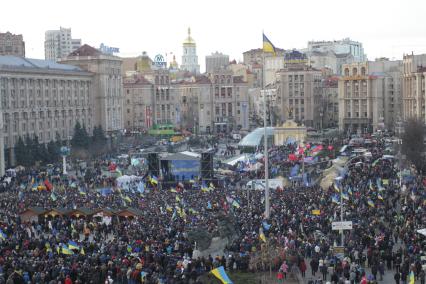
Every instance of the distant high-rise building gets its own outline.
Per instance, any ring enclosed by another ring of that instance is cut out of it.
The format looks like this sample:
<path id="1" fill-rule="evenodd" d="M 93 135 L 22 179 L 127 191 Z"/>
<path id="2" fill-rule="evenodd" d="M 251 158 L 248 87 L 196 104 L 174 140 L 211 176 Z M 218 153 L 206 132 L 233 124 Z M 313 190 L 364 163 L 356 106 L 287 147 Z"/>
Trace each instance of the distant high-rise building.
<path id="1" fill-rule="evenodd" d="M 207 55 L 206 58 L 206 71 L 207 73 L 211 73 L 221 68 L 226 67 L 229 63 L 229 56 L 218 52 L 216 52 L 209 55 Z"/>
<path id="2" fill-rule="evenodd" d="M 354 62 L 363 62 L 367 60 L 362 43 L 355 41 L 350 40 L 348 37 L 344 39 L 335 41 L 308 41 L 308 48 L 307 52 L 310 56 L 312 52 L 318 52 L 325 53 L 331 51 L 338 56 L 344 54 L 352 54 Z"/>
<path id="3" fill-rule="evenodd" d="M 60 30 L 50 30 L 46 31 L 45 36 L 45 59 L 48 60 L 58 61 L 63 58 L 69 55 L 73 51 L 78 49 L 81 45 L 81 39 L 72 39 L 71 34 L 71 28 L 66 28 L 60 27 Z"/>
<path id="4" fill-rule="evenodd" d="M 9 32 L 5 32 L 7 33 L 0 33 L 0 55 L 12 55 L 16 56 L 25 57 L 25 43 L 23 40 L 23 36 L 21 35 L 16 35 Z"/>
<path id="5" fill-rule="evenodd" d="M 181 69 L 195 74 L 199 74 L 200 72 L 200 65 L 198 65 L 198 57 L 196 51 L 196 44 L 194 40 L 191 36 L 191 32 L 189 27 L 188 30 L 188 36 L 185 40 L 183 44 L 183 49 L 182 62 Z"/>

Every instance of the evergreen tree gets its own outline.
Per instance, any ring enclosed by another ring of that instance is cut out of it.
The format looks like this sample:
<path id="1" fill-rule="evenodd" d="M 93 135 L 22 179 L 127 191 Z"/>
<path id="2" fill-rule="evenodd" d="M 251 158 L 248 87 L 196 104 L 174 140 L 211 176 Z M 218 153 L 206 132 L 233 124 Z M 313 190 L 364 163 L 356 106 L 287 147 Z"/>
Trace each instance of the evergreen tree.
<path id="1" fill-rule="evenodd" d="M 31 150 L 31 149 L 33 142 L 29 135 L 27 134 L 25 138 L 25 152 L 24 150 L 25 156 L 25 161 L 24 165 L 26 166 L 30 166 L 34 164 L 34 158 L 33 153 Z"/>
<path id="2" fill-rule="evenodd" d="M 39 160 L 43 162 L 43 164 L 46 164 L 51 162 L 51 159 L 46 147 L 46 144 L 42 143 L 38 145 L 38 150 Z"/>
<path id="3" fill-rule="evenodd" d="M 424 141 L 425 133 L 425 127 L 422 121 L 415 119 L 409 119 L 406 124 L 404 133 L 402 137 L 402 151 L 406 156 L 409 161 L 413 164 L 420 173 L 422 172 L 424 165 L 423 155 L 425 147 Z"/>
<path id="4" fill-rule="evenodd" d="M 85 126 L 82 127 L 80 123 L 77 121 L 75 126 L 74 129 L 74 133 L 73 137 L 71 141 L 71 145 L 76 148 L 87 148 L 90 142 L 89 139 Z"/>
<path id="5" fill-rule="evenodd" d="M 104 145 L 106 143 L 106 139 L 105 134 L 103 130 L 101 125 L 97 126 L 95 126 L 93 130 L 93 134 L 92 139 L 94 143 L 98 143 L 100 145 Z"/>
<path id="6" fill-rule="evenodd" d="M 27 165 L 26 149 L 25 144 L 21 136 L 19 136 L 19 137 L 14 150 L 15 152 L 16 161 L 18 165 Z"/>
<path id="7" fill-rule="evenodd" d="M 40 152 L 41 146 L 39 142 L 38 137 L 39 136 L 35 135 L 31 142 L 30 151 L 32 152 L 33 162 L 42 161 L 43 161 L 43 157 L 41 151 Z"/>
<path id="8" fill-rule="evenodd" d="M 62 146 L 58 146 L 57 140 L 56 142 L 50 141 L 47 145 L 47 154 L 49 158 L 49 162 L 52 163 L 56 162 L 58 160 L 60 153 L 60 147 Z"/>

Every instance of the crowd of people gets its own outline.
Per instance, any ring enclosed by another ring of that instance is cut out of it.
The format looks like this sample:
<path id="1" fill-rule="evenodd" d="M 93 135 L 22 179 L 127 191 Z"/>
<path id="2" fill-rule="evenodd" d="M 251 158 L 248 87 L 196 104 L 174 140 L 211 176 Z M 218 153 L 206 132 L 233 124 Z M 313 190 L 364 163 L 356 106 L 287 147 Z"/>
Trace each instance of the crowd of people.
<path id="1" fill-rule="evenodd" d="M 410 180 L 400 177 L 397 163 L 391 158 L 384 158 L 384 140 L 377 139 L 377 143 L 368 146 L 373 157 L 354 163 L 349 163 L 345 172 L 329 188 L 321 188 L 317 183 L 295 184 L 271 191 L 271 215 L 267 220 L 264 214 L 264 191 L 254 190 L 248 193 L 242 184 L 232 180 L 228 183 L 205 183 L 193 190 L 190 183 L 179 183 L 172 187 L 160 186 L 161 181 L 142 171 L 137 173 L 140 178 L 122 187 L 117 186 L 116 178 L 104 174 L 103 168 L 110 168 L 111 163 L 105 159 L 94 163 L 94 169 L 87 173 L 82 170 L 74 175 L 54 175 L 34 169 L 21 171 L 0 186 L 0 283 L 202 283 L 199 277 L 222 265 L 227 271 L 256 272 L 274 270 L 280 280 L 289 276 L 289 272 L 296 272 L 312 283 L 376 283 L 384 279 L 386 273 L 392 273 L 395 283 L 411 283 L 411 278 L 423 283 L 426 275 L 421 262 L 426 250 L 425 237 L 416 231 L 426 226 L 426 211 L 424 182 L 421 176 L 415 175 Z M 220 220 L 229 215 L 233 217 L 236 233 L 220 254 L 192 258 L 198 245 L 188 236 L 193 229 L 203 229 L 212 236 L 222 236 Z M 29 208 L 40 208 L 47 210 L 55 208 L 70 209 L 82 208 L 92 212 L 101 209 L 113 212 L 125 208 L 134 208 L 137 216 L 130 218 L 115 216 L 108 221 L 90 216 L 55 216 L 43 215 L 34 220 L 23 220 L 20 213 Z M 288 155 L 299 150 L 294 146 L 271 149 L 270 168 L 282 170 L 300 162 L 287 159 Z M 343 245 L 339 231 L 332 230 L 331 222 L 340 220 L 340 205 L 343 201 L 343 219 L 353 223 L 353 229 L 344 231 Z M 124 174 L 125 166 L 119 167 Z M 344 247 L 340 252 L 336 247 Z"/>

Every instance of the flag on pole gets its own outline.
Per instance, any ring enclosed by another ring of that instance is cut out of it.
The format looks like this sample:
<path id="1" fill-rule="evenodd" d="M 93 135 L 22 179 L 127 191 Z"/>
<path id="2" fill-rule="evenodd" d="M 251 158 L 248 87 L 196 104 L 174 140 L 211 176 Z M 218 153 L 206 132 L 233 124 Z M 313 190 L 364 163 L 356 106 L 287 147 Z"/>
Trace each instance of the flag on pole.
<path id="1" fill-rule="evenodd" d="M 333 188 L 334 188 L 336 192 L 340 192 L 340 188 L 335 181 L 333 184 Z"/>
<path id="2" fill-rule="evenodd" d="M 349 196 L 348 193 L 344 192 L 340 193 L 342 194 L 342 199 L 349 200 Z"/>
<path id="3" fill-rule="evenodd" d="M 271 225 L 272 224 L 268 224 L 265 220 L 264 222 L 263 220 L 262 225 L 264 229 L 264 230 L 268 231 L 270 229 Z"/>
<path id="4" fill-rule="evenodd" d="M 263 34 L 263 52 L 268 53 L 274 53 L 272 54 L 276 55 L 276 51 L 275 47 L 272 43 L 266 36 L 267 35 Z"/>
<path id="5" fill-rule="evenodd" d="M 150 177 L 150 180 L 151 184 L 156 185 L 158 184 L 158 181 L 157 177 L 153 175 L 153 176 Z"/>
<path id="6" fill-rule="evenodd" d="M 371 207 L 375 207 L 375 205 L 373 201 L 369 198 L 367 202 L 367 204 Z"/>
<path id="7" fill-rule="evenodd" d="M 337 195 L 333 195 L 332 198 L 332 203 L 339 204 L 340 203 L 338 198 Z"/>
<path id="8" fill-rule="evenodd" d="M 212 270 L 211 269 L 211 273 L 218 279 L 223 283 L 221 284 L 233 284 L 233 283 L 228 276 L 225 271 L 223 266 L 221 266 L 216 268 Z"/>

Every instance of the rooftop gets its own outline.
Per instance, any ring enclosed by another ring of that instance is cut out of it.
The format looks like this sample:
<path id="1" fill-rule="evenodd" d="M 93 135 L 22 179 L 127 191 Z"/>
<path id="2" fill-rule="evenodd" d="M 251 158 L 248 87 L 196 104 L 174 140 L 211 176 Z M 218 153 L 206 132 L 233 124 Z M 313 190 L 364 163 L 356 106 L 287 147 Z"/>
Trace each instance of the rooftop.
<path id="1" fill-rule="evenodd" d="M 97 56 L 103 54 L 102 52 L 95 48 L 86 44 L 85 44 L 79 48 L 68 55 L 71 56 Z"/>
<path id="2" fill-rule="evenodd" d="M 18 68 L 41 69 L 51 70 L 70 71 L 84 71 L 76 66 L 72 65 L 62 64 L 54 62 L 54 61 L 38 59 L 25 58 L 16 56 L 7 55 L 3 56 L 0 56 L 0 67 L 14 67 Z"/>

